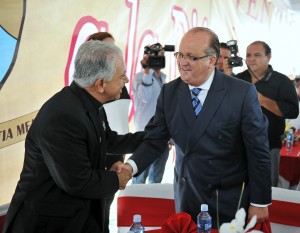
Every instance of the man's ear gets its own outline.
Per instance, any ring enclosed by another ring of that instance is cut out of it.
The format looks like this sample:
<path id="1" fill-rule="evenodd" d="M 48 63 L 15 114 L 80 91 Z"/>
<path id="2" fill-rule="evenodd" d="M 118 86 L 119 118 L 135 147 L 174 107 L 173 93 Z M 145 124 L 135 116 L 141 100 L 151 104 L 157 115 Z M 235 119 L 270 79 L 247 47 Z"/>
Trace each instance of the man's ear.
<path id="1" fill-rule="evenodd" d="M 94 85 L 97 91 L 101 93 L 105 92 L 104 91 L 104 83 L 103 79 L 98 79 L 95 83 Z"/>
<path id="2" fill-rule="evenodd" d="M 213 67 L 217 65 L 217 57 L 215 56 L 211 56 L 209 59 L 209 64 L 210 68 L 212 65 Z"/>

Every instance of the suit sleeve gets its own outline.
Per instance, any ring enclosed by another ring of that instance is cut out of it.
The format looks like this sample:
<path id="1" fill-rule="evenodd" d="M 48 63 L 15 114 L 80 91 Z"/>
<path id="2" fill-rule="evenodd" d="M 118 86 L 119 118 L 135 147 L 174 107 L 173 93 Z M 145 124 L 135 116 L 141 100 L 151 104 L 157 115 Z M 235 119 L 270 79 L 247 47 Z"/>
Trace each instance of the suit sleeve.
<path id="1" fill-rule="evenodd" d="M 254 85 L 251 85 L 245 99 L 242 114 L 242 130 L 243 138 L 245 145 L 248 165 L 250 200 L 251 203 L 260 204 L 267 204 L 271 203 L 271 166 L 270 153 L 268 139 L 268 123 L 267 119 L 264 114 L 262 114 L 261 108 L 257 97 L 257 93 Z"/>

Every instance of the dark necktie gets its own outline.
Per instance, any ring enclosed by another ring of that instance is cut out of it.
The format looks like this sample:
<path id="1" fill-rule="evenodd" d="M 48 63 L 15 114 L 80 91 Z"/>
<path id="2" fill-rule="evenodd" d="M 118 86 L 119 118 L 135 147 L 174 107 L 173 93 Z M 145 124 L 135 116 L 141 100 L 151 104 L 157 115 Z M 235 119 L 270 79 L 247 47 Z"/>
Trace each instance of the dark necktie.
<path id="1" fill-rule="evenodd" d="M 202 103 L 201 105 L 199 98 L 198 100 L 198 97 L 197 97 L 201 90 L 201 88 L 193 88 L 192 90 L 191 88 L 192 100 L 192 105 L 194 109 L 196 116 L 197 116 L 200 111 L 202 107 Z"/>

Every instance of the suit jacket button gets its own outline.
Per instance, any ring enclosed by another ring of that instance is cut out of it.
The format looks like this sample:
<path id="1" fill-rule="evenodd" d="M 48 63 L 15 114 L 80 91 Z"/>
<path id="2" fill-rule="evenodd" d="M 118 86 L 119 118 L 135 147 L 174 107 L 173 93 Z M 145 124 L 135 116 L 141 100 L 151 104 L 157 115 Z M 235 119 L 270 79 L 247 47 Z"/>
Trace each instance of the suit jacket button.
<path id="1" fill-rule="evenodd" d="M 187 180 L 184 178 L 181 179 L 183 183 L 184 182 Z"/>
<path id="2" fill-rule="evenodd" d="M 222 135 L 220 135 L 222 134 L 218 135 L 218 139 L 222 139 Z"/>

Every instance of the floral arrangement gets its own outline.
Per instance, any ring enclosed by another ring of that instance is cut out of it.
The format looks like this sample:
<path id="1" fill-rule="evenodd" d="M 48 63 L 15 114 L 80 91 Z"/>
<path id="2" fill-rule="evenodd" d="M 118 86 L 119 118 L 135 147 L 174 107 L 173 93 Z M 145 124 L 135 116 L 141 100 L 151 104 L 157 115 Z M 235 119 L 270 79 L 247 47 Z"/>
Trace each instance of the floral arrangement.
<path id="1" fill-rule="evenodd" d="M 256 215 L 252 218 L 245 228 L 245 230 L 243 227 L 245 224 L 246 213 L 244 209 L 242 208 L 237 211 L 237 212 L 234 219 L 229 223 L 223 223 L 220 228 L 220 233 L 244 233 L 255 226 L 257 220 Z M 260 231 L 254 230 L 250 232 L 253 233 L 263 233 Z"/>

